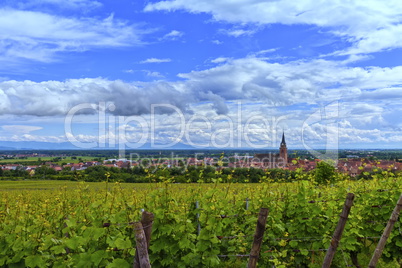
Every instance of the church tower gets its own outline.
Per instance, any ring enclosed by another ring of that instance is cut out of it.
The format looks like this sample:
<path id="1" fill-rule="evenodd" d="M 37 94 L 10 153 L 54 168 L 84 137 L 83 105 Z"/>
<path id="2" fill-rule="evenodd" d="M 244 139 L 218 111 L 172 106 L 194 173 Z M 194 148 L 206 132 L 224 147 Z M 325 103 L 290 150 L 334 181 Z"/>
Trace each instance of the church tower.
<path id="1" fill-rule="evenodd" d="M 279 157 L 282 158 L 286 166 L 288 162 L 287 146 L 286 145 L 284 133 L 283 131 L 282 140 L 280 144 L 279 153 Z"/>

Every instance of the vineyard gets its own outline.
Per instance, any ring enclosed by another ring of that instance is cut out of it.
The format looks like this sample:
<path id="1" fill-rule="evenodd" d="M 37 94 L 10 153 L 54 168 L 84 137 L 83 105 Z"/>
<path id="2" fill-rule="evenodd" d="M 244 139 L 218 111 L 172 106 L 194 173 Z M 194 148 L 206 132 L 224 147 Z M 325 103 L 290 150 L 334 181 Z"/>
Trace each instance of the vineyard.
<path id="1" fill-rule="evenodd" d="M 261 183 L 221 183 L 217 180 L 212 183 L 179 184 L 170 182 L 143 184 L 64 182 L 42 181 L 36 189 L 30 181 L 25 183 L 30 186 L 24 189 L 24 182 L 0 182 L 0 267 L 132 267 L 135 251 L 133 223 L 140 219 L 142 210 L 150 211 L 155 215 L 149 252 L 152 267 L 246 267 L 260 208 L 268 208 L 269 212 L 258 265 L 262 267 L 321 267 L 325 255 L 328 248 L 347 194 L 351 192 L 355 194 L 354 202 L 341 240 L 333 262 L 333 267 L 366 267 L 402 191 L 402 178 L 386 172 L 368 181 L 340 180 L 333 184 L 320 185 L 301 173 L 297 181 L 289 183 L 280 183 L 262 179 Z M 389 237 L 380 261 L 380 267 L 396 267 L 401 260 L 402 241 L 401 220 L 399 219 Z"/>

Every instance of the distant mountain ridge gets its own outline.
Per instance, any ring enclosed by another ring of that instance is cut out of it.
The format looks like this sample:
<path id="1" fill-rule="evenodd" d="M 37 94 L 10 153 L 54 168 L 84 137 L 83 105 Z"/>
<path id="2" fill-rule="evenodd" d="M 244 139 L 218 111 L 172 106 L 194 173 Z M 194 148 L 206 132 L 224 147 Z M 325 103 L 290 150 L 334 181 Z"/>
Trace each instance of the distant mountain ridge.
<path id="1" fill-rule="evenodd" d="M 0 150 L 83 150 L 81 149 L 88 150 L 92 150 L 103 149 L 101 150 L 110 149 L 115 149 L 113 150 L 119 149 L 118 145 L 111 146 L 107 146 L 103 148 L 99 148 L 97 147 L 88 149 L 84 148 L 77 147 L 70 142 L 56 143 L 47 142 L 25 141 L 0 141 Z M 147 143 L 137 148 L 126 147 L 126 149 L 165 149 L 163 148 L 170 149 L 195 149 L 197 148 L 183 143 L 178 143 L 170 147 L 162 147 L 162 144 L 157 144 L 154 148 L 151 143 Z"/>

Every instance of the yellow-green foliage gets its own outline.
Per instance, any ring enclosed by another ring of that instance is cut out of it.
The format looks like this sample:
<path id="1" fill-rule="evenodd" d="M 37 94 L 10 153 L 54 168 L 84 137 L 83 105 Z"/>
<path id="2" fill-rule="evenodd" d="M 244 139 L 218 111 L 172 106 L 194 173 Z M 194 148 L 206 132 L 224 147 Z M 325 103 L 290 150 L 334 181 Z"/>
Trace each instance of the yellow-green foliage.
<path id="1" fill-rule="evenodd" d="M 259 263 L 260 267 L 294 267 L 299 266 L 320 267 L 339 217 L 347 193 L 352 191 L 356 195 L 354 205 L 333 263 L 341 267 L 352 264 L 349 253 L 357 251 L 361 266 L 366 265 L 402 190 L 401 178 L 384 173 L 370 181 L 339 181 L 334 185 L 319 186 L 307 176 L 302 180 L 292 183 L 273 183 L 263 179 L 261 183 L 251 184 L 222 184 L 217 179 L 214 183 L 174 184 L 169 182 L 154 184 L 86 183 L 72 182 L 4 182 L 0 182 L 0 266 L 18 265 L 32 267 L 130 267 L 135 253 L 135 241 L 131 223 L 140 219 L 142 209 L 153 212 L 155 216 L 150 251 L 150 257 L 153 267 L 244 267 L 250 250 L 259 209 L 264 206 L 270 209 Z M 399 220 L 387 243 L 382 259 L 383 263 L 395 261 L 400 255 L 402 240 Z"/>

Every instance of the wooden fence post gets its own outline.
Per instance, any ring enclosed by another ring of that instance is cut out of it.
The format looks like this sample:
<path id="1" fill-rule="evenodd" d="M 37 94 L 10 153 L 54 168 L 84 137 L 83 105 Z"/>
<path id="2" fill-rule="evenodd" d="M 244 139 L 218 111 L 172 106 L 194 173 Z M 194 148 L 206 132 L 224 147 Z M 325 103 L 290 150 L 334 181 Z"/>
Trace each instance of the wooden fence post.
<path id="1" fill-rule="evenodd" d="M 154 218 L 154 214 L 150 212 L 144 211 L 143 210 L 141 222 L 145 238 L 146 242 L 146 250 L 148 255 L 148 251 L 150 243 L 152 230 L 152 226 Z M 138 246 L 135 255 L 134 263 L 133 267 L 136 268 L 142 268 L 142 266 L 140 264 L 139 253 Z"/>
<path id="2" fill-rule="evenodd" d="M 402 208 L 402 195 L 401 195 L 391 215 L 386 227 L 378 244 L 374 252 L 371 260 L 368 267 L 372 268 L 376 267 L 377 263 L 381 256 L 387 240 L 391 232 L 396 221 L 398 220 L 399 214 Z"/>
<path id="3" fill-rule="evenodd" d="M 328 268 L 330 267 L 337 248 L 339 244 L 340 239 L 341 239 L 344 228 L 353 203 L 354 197 L 355 197 L 353 193 L 348 193 L 345 202 L 342 212 L 340 215 L 340 220 L 339 218 L 338 224 L 335 230 L 329 247 L 326 255 L 323 262 L 322 268 Z"/>
<path id="4" fill-rule="evenodd" d="M 201 229 L 200 223 L 199 221 L 200 215 L 197 211 L 196 218 L 197 216 L 197 223 L 198 223 L 197 225 L 198 235 L 200 235 Z M 199 201 L 196 201 L 195 204 L 196 209 L 198 210 L 199 208 Z"/>
<path id="5" fill-rule="evenodd" d="M 138 252 L 139 263 L 138 267 L 143 268 L 148 268 L 152 267 L 150 265 L 147 247 L 147 243 L 143 226 L 141 222 L 138 222 L 134 223 L 135 236 L 136 240 L 136 252 Z M 136 264 L 134 264 L 134 267 L 136 267 Z"/>
<path id="6" fill-rule="evenodd" d="M 266 222 L 268 214 L 268 208 L 260 208 L 259 216 L 258 217 L 256 229 L 253 242 L 252 248 L 250 253 L 248 265 L 247 267 L 250 268 L 255 268 L 259 257 L 262 242 L 265 230 Z"/>
<path id="7" fill-rule="evenodd" d="M 69 232 L 68 231 L 63 235 L 67 238 L 70 238 Z M 65 250 L 68 255 L 70 253 L 70 249 L 67 247 L 65 247 Z M 68 226 L 66 222 L 64 222 L 64 228 L 67 228 Z M 65 219 L 66 220 L 68 220 L 67 216 Z"/>

